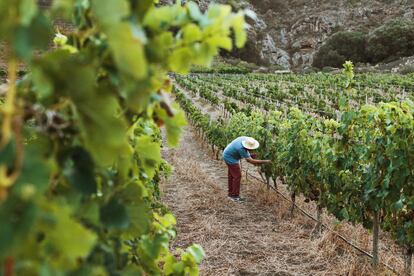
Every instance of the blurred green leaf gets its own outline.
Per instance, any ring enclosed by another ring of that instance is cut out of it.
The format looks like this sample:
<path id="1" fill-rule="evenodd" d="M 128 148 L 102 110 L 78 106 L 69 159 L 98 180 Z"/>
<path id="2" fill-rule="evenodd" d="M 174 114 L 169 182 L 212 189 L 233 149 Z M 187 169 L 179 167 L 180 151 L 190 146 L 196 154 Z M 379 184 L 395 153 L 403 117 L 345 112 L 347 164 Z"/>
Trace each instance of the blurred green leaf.
<path id="1" fill-rule="evenodd" d="M 71 211 L 69 207 L 55 206 L 57 205 L 51 206 L 49 202 L 47 209 L 53 214 L 53 225 L 45 221 L 42 227 L 45 231 L 47 231 L 43 245 L 45 247 L 55 251 L 56 253 L 52 258 L 52 262 L 61 267 L 75 268 L 81 258 L 86 258 L 95 243 L 97 239 L 96 235 L 92 233 L 71 217 Z"/>
<path id="2" fill-rule="evenodd" d="M 3 165 L 4 165 L 9 168 L 10 168 L 14 165 L 15 161 L 16 147 L 16 145 L 14 137 L 1 149 L 0 150 L 0 166 Z"/>
<path id="3" fill-rule="evenodd" d="M 126 19 L 130 11 L 128 6 L 128 2 L 125 0 L 108 0 L 104 1 L 96 0 L 92 0 L 92 11 L 95 16 L 97 21 L 101 24 L 105 31 L 106 30 L 111 29 L 113 25 L 119 24 L 122 20 Z"/>
<path id="4" fill-rule="evenodd" d="M 245 22 L 242 14 L 240 13 L 233 19 L 233 23 L 232 24 L 235 36 L 236 44 L 237 47 L 240 48 L 244 46 L 247 40 L 247 35 Z"/>
<path id="5" fill-rule="evenodd" d="M 232 50 L 232 41 L 229 37 L 219 36 L 214 36 L 206 40 L 206 41 L 211 47 L 220 48 L 230 51 Z"/>
<path id="6" fill-rule="evenodd" d="M 179 73 L 187 73 L 192 62 L 193 54 L 193 53 L 190 48 L 186 47 L 181 47 L 183 48 L 178 48 L 173 51 L 169 57 L 169 63 L 171 70 L 172 70 Z"/>
<path id="7" fill-rule="evenodd" d="M 196 244 L 191 246 L 187 249 L 187 253 L 188 252 L 193 256 L 195 260 L 198 264 L 201 263 L 201 262 L 205 255 L 205 253 L 201 246 Z"/>
<path id="8" fill-rule="evenodd" d="M 52 4 L 52 11 L 54 16 L 64 18 L 68 20 L 73 18 L 74 6 L 76 4 L 77 0 L 54 0 Z"/>
<path id="9" fill-rule="evenodd" d="M 13 51 L 16 56 L 24 60 L 27 60 L 31 58 L 34 50 L 39 49 L 41 50 L 46 48 L 50 42 L 52 37 L 52 31 L 50 23 L 48 19 L 42 14 L 38 13 L 33 19 L 30 25 L 25 26 L 23 25 L 16 27 L 13 34 L 13 39 L 11 42 Z"/>
<path id="10" fill-rule="evenodd" d="M 201 40 L 202 36 L 202 33 L 200 29 L 197 25 L 193 24 L 188 24 L 182 29 L 183 35 L 183 39 L 184 43 L 192 43 Z"/>
<path id="11" fill-rule="evenodd" d="M 78 101 L 75 103 L 79 113 L 79 117 L 83 136 L 85 140 L 84 142 L 86 147 L 93 154 L 95 162 L 96 162 L 102 165 L 110 165 L 117 161 L 119 155 L 128 151 L 126 136 L 126 126 L 125 121 L 121 118 L 115 117 L 119 109 L 119 105 L 115 98 L 109 94 L 105 94 L 105 91 L 101 91 L 101 94 L 91 94 L 94 98 L 94 105 L 90 105 L 88 101 Z M 105 136 L 105 140 L 101 138 Z"/>
<path id="12" fill-rule="evenodd" d="M 15 251 L 18 251 L 21 247 L 21 242 L 25 241 L 33 228 L 33 225 L 37 218 L 37 206 L 32 202 L 24 202 L 20 200 L 9 198 L 7 201 L 0 203 L 0 219 L 1 223 L 0 232 L 0 258 L 5 258 Z M 13 213 L 13 216 L 9 215 Z"/>
<path id="13" fill-rule="evenodd" d="M 176 111 L 173 117 L 168 116 L 167 112 L 163 109 L 159 109 L 158 108 L 157 113 L 160 119 L 162 119 L 165 123 L 165 125 L 167 133 L 167 140 L 169 145 L 172 146 L 177 146 L 179 142 L 180 135 L 182 131 L 182 128 L 187 125 L 187 122 L 186 117 L 184 112 L 181 108 L 176 105 L 174 106 L 173 106 Z"/>
<path id="14" fill-rule="evenodd" d="M 149 178 L 153 178 L 157 169 L 158 165 L 161 162 L 162 158 L 161 159 L 160 144 L 157 142 L 153 142 L 153 139 L 149 136 L 144 136 L 137 138 L 136 151 L 138 156 L 142 161 L 142 167 Z"/>
<path id="15" fill-rule="evenodd" d="M 128 228 L 130 224 L 130 220 L 128 216 L 127 211 L 124 205 L 119 202 L 116 198 L 112 198 L 109 202 L 100 209 L 100 219 L 101 221 L 106 227 L 116 229 L 126 229 Z"/>
<path id="16" fill-rule="evenodd" d="M 114 58 L 119 69 L 125 73 L 137 79 L 143 78 L 147 75 L 147 71 L 148 71 L 146 58 L 142 41 L 138 37 L 134 36 L 133 32 L 129 23 L 119 23 L 112 26 L 107 30 L 107 34 L 109 38 L 109 44 L 114 55 Z"/>
<path id="17" fill-rule="evenodd" d="M 28 185 L 33 185 L 33 193 L 40 197 L 48 186 L 49 182 L 49 174 L 51 170 L 51 165 L 49 160 L 45 157 L 45 153 L 49 150 L 50 144 L 46 141 L 40 141 L 44 138 L 39 138 L 38 140 L 25 147 L 24 152 L 24 156 L 23 165 L 19 176 L 13 188 L 13 191 L 21 196 L 24 195 L 25 190 Z"/>
<path id="18" fill-rule="evenodd" d="M 23 26 L 25 26 L 29 25 L 37 13 L 38 9 L 37 4 L 35 0 L 21 0 L 21 2 L 19 6 L 20 12 L 19 10 L 20 17 L 20 21 Z"/>
<path id="19" fill-rule="evenodd" d="M 188 1 L 190 2 L 187 4 L 190 15 L 192 19 L 201 22 L 199 23 L 203 22 L 204 18 L 205 18 L 201 12 L 197 4 L 192 1 Z"/>
<path id="20" fill-rule="evenodd" d="M 95 194 L 97 191 L 97 185 L 95 179 L 94 172 L 95 174 L 93 160 L 87 151 L 80 147 L 77 147 L 70 150 L 68 154 L 68 158 L 64 166 L 63 174 L 68 180 L 70 184 L 83 194 L 88 195 Z"/>
<path id="21" fill-rule="evenodd" d="M 32 75 L 33 87 L 35 91 L 35 92 L 39 97 L 39 99 L 43 99 L 52 96 L 53 90 L 53 86 L 45 72 L 43 71 L 38 67 L 33 67 L 32 71 Z"/>
<path id="22" fill-rule="evenodd" d="M 141 239 L 139 244 L 141 249 L 145 256 L 146 257 L 150 259 L 154 259 L 158 258 L 162 251 L 168 248 L 168 244 L 169 240 L 167 235 L 163 234 L 155 234 L 154 237 L 144 236 Z"/>

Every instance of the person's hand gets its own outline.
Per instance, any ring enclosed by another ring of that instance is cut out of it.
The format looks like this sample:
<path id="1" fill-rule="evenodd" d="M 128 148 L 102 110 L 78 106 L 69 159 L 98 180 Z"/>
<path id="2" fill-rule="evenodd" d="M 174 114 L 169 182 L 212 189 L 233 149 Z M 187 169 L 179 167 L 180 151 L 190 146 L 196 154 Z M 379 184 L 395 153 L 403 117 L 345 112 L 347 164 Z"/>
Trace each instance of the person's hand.
<path id="1" fill-rule="evenodd" d="M 272 160 L 264 160 L 264 164 L 271 164 L 272 162 Z"/>

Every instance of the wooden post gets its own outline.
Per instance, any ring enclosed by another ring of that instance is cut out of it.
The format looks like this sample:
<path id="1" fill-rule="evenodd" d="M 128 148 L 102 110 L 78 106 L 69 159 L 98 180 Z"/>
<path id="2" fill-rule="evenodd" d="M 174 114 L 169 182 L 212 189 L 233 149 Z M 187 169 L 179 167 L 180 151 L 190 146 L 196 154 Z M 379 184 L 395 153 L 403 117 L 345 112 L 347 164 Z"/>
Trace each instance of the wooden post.
<path id="1" fill-rule="evenodd" d="M 277 182 L 277 178 L 272 177 L 272 178 L 274 185 L 274 187 L 277 191 L 278 189 Z"/>
<path id="2" fill-rule="evenodd" d="M 372 252 L 373 258 L 373 266 L 376 268 L 378 268 L 379 260 L 379 223 L 380 225 L 379 211 L 377 211 L 374 213 L 373 224 L 373 254 Z"/>
<path id="3" fill-rule="evenodd" d="M 323 212 L 323 208 L 319 205 L 317 207 L 317 221 L 318 221 L 315 229 L 318 236 L 321 232 L 322 234 L 323 226 L 322 228 L 323 224 L 322 217 Z"/>
<path id="4" fill-rule="evenodd" d="M 411 247 L 407 245 L 404 249 L 404 275 L 409 276 L 413 275 L 412 274 L 411 272 L 412 270 L 412 249 Z"/>
<path id="5" fill-rule="evenodd" d="M 270 188 L 270 177 L 266 176 L 266 181 L 267 189 L 269 192 Z"/>
<path id="6" fill-rule="evenodd" d="M 296 195 L 294 191 L 293 193 L 292 191 L 291 196 L 292 203 L 290 211 L 290 216 L 293 217 L 295 207 L 295 203 Z"/>

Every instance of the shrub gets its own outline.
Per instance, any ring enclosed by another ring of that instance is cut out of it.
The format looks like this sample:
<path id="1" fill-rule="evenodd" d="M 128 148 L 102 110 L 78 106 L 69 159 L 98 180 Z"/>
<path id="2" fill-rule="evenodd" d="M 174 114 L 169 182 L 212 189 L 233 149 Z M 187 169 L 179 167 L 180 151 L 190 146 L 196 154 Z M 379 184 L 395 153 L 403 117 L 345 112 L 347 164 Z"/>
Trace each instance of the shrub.
<path id="1" fill-rule="evenodd" d="M 314 59 L 313 66 L 320 68 L 327 66 L 340 67 L 345 61 L 350 60 L 354 62 L 364 62 L 367 60 L 365 51 L 366 37 L 364 33 L 360 32 L 340 31 L 331 36 L 321 48 L 317 52 Z"/>
<path id="2" fill-rule="evenodd" d="M 400 68 L 400 73 L 406 75 L 414 73 L 414 64 L 407 64 Z"/>
<path id="3" fill-rule="evenodd" d="M 367 48 L 367 52 L 372 62 L 376 63 L 384 61 L 390 61 L 401 57 L 414 55 L 414 22 L 406 19 L 395 19 L 378 28 L 371 33 L 368 38 Z"/>

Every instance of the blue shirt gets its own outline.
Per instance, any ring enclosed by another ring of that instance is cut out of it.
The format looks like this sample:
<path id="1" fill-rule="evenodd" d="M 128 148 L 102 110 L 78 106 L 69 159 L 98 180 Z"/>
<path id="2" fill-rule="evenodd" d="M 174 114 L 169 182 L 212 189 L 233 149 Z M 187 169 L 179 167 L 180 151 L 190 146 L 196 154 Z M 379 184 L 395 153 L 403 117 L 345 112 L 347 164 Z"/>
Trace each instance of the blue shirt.
<path id="1" fill-rule="evenodd" d="M 247 137 L 243 136 L 237 138 L 230 143 L 225 149 L 223 153 L 223 158 L 226 163 L 231 165 L 236 164 L 238 164 L 241 159 L 246 158 L 250 158 L 251 156 L 247 149 L 243 148 L 242 142 Z"/>

